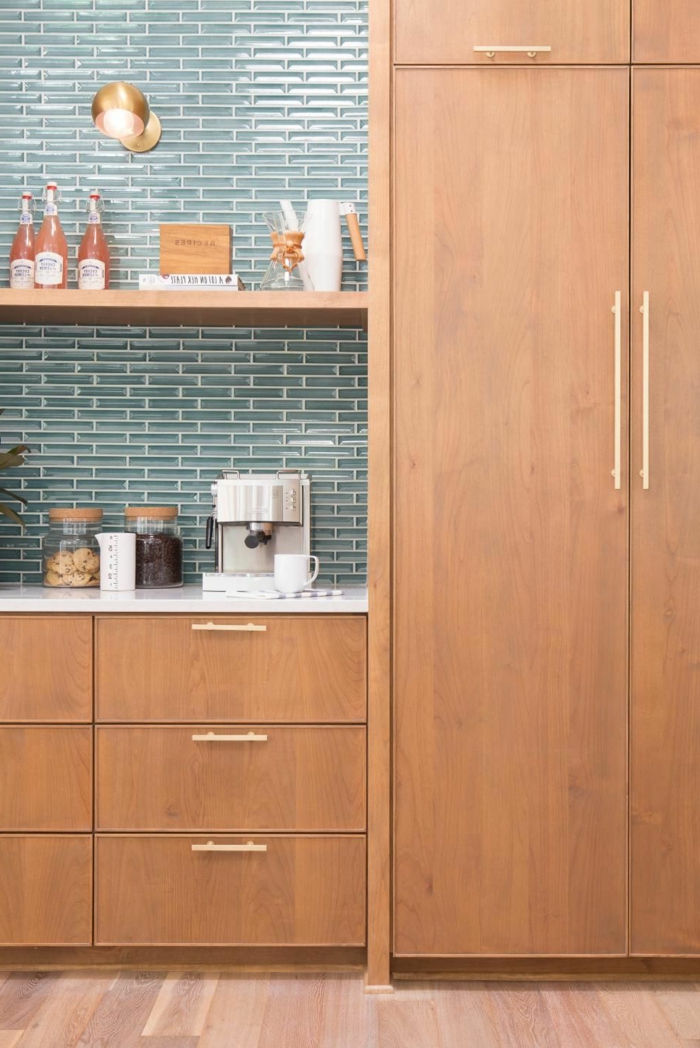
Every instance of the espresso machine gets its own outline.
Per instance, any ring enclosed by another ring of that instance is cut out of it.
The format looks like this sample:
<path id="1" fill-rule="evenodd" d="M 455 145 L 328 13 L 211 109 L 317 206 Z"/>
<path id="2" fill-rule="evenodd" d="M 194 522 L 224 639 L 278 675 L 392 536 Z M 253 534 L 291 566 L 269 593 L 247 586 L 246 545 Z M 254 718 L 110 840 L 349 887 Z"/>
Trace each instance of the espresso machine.
<path id="1" fill-rule="evenodd" d="M 237 590 L 274 589 L 274 556 L 281 553 L 310 555 L 310 478 L 305 472 L 287 468 L 270 474 L 242 474 L 238 469 L 224 469 L 212 486 L 213 511 L 207 522 L 206 549 L 214 548 L 215 571 L 203 574 L 203 591 L 222 592 Z"/>

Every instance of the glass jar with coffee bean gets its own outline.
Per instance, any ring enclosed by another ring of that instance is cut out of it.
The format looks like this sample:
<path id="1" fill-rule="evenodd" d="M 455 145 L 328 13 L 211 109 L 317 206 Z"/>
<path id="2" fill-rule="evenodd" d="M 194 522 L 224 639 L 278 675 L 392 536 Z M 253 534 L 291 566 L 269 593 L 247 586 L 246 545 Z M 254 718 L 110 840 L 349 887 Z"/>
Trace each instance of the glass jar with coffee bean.
<path id="1" fill-rule="evenodd" d="M 177 522 L 177 507 L 132 506 L 125 508 L 125 530 L 136 534 L 136 588 L 170 588 L 183 586 L 183 544 L 180 529 Z"/>

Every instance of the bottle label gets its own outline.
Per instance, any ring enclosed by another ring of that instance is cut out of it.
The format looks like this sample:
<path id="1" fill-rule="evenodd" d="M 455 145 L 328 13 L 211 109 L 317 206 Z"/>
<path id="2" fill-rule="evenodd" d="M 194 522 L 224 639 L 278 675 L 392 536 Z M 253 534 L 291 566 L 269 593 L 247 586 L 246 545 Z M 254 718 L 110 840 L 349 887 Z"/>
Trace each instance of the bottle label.
<path id="1" fill-rule="evenodd" d="M 10 269 L 10 289 L 30 289 L 34 287 L 35 277 L 35 265 L 34 260 L 28 259 L 18 259 L 11 262 Z"/>
<path id="2" fill-rule="evenodd" d="M 33 217 L 32 213 L 27 211 L 22 213 L 20 217 L 20 225 L 33 225 Z"/>
<path id="3" fill-rule="evenodd" d="M 105 263 L 96 259 L 83 259 L 78 264 L 78 288 L 81 290 L 101 290 L 105 289 Z"/>
<path id="4" fill-rule="evenodd" d="M 44 285 L 60 285 L 63 281 L 63 277 L 64 261 L 62 255 L 55 252 L 46 251 L 37 253 L 36 258 L 35 279 L 37 284 Z"/>
<path id="5" fill-rule="evenodd" d="M 47 202 L 45 206 L 45 215 L 50 216 L 57 215 L 58 212 L 56 203 L 51 202 Z"/>
<path id="6" fill-rule="evenodd" d="M 100 217 L 99 213 L 95 211 L 95 212 L 91 211 L 88 215 L 88 224 L 100 224 Z"/>

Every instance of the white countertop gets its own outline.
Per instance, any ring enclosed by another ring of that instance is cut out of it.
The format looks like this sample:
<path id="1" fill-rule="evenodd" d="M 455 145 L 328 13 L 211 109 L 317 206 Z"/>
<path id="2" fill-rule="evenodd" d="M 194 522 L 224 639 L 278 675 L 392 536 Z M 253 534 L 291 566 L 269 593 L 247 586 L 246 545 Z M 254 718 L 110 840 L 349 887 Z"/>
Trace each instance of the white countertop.
<path id="1" fill-rule="evenodd" d="M 368 609 L 368 596 L 366 587 L 344 587 L 342 596 L 323 598 L 301 598 L 273 600 L 256 598 L 236 599 L 213 593 L 204 594 L 200 585 L 186 585 L 180 588 L 109 593 L 98 589 L 84 590 L 46 588 L 38 585 L 26 586 L 0 584 L 0 613 L 35 612 L 49 612 L 102 614 L 106 612 L 129 613 L 199 613 L 250 614 L 273 613 L 366 613 Z"/>

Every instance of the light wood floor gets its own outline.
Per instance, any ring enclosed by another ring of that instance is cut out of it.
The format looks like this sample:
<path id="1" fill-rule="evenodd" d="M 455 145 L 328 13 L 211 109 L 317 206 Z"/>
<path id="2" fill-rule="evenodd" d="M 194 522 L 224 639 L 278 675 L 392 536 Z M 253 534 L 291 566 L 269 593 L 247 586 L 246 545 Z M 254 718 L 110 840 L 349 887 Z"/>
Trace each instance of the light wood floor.
<path id="1" fill-rule="evenodd" d="M 393 997 L 364 996 L 360 975 L 273 975 L 83 972 L 41 974 L 0 972 L 0 1048 L 293 1048 L 593 1048 L 700 1048 L 700 984 L 594 984 L 398 983 Z"/>

